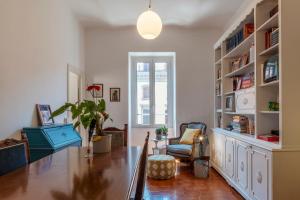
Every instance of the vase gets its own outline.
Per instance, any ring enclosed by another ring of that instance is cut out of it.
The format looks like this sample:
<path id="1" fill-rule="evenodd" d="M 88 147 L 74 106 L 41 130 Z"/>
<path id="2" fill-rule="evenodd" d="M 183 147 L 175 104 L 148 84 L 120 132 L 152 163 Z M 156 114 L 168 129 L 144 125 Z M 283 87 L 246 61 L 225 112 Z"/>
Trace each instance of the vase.
<path id="1" fill-rule="evenodd" d="M 101 140 L 97 141 L 94 141 L 93 144 L 93 152 L 94 154 L 101 153 L 107 153 L 111 151 L 111 145 L 112 135 L 110 134 L 102 136 L 101 135 Z"/>

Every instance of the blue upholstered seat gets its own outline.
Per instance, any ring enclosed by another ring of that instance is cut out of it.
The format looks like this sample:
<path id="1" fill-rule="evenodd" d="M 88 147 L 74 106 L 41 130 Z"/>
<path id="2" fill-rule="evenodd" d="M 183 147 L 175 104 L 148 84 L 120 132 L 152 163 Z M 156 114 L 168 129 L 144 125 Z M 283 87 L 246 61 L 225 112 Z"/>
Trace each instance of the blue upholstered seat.
<path id="1" fill-rule="evenodd" d="M 180 144 L 175 144 L 173 145 L 168 145 L 167 147 L 167 151 L 175 154 L 190 155 L 192 154 L 192 145 Z"/>

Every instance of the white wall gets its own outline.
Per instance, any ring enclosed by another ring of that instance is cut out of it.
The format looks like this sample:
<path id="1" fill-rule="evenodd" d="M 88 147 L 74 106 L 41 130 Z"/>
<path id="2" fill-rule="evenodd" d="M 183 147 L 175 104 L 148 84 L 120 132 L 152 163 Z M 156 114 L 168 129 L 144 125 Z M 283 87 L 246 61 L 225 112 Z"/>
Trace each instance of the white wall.
<path id="1" fill-rule="evenodd" d="M 35 103 L 51 104 L 53 110 L 63 104 L 67 99 L 67 63 L 76 66 L 84 66 L 83 51 L 83 32 L 72 14 L 67 0 L 7 0 L 0 2 L 0 23 L 1 27 L 0 36 L 0 128 L 0 139 L 2 139 L 13 136 L 24 126 L 29 126 L 36 125 L 36 116 Z"/>
<path id="2" fill-rule="evenodd" d="M 104 93 L 105 99 L 109 102 L 109 87 L 121 87 L 121 102 L 119 103 L 108 103 L 108 111 L 111 115 L 114 121 L 113 126 L 122 127 L 124 123 L 128 123 L 128 52 L 176 52 L 177 88 L 176 87 L 177 99 L 177 128 L 181 122 L 201 121 L 206 122 L 210 128 L 213 124 L 213 78 L 213 46 L 221 32 L 217 30 L 195 30 L 181 29 L 174 27 L 164 27 L 162 34 L 157 39 L 150 41 L 142 39 L 137 33 L 136 29 L 132 27 L 133 28 L 115 29 L 88 28 L 85 35 L 86 47 L 86 66 L 87 78 L 90 82 L 100 83 L 104 83 Z M 131 138 L 138 138 L 140 144 L 143 137 L 134 134 Z M 141 133 L 146 130 L 140 130 Z"/>

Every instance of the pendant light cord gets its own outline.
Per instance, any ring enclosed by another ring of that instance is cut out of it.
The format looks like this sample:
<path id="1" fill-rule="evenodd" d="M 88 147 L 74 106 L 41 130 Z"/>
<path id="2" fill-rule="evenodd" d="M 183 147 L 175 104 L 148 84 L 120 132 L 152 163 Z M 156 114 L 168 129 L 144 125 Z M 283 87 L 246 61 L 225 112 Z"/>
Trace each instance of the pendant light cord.
<path id="1" fill-rule="evenodd" d="M 149 0 L 149 9 L 151 9 L 152 0 Z"/>

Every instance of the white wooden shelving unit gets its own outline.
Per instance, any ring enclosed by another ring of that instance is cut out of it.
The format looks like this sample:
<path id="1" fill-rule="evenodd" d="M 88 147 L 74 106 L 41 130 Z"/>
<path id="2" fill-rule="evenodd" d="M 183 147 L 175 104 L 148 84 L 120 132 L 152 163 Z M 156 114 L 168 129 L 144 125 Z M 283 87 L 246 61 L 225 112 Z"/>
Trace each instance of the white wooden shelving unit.
<path id="1" fill-rule="evenodd" d="M 227 30 L 215 45 L 214 76 L 215 84 L 221 84 L 221 93 L 215 95 L 215 120 L 213 132 L 210 136 L 212 165 L 228 182 L 247 199 L 266 200 L 300 199 L 300 190 L 295 186 L 300 184 L 300 174 L 294 171 L 300 169 L 300 124 L 299 120 L 300 110 L 300 92 L 298 92 L 300 84 L 300 69 L 298 65 L 300 57 L 298 49 L 300 45 L 300 16 L 299 11 L 300 1 L 288 0 L 253 0 L 252 5 L 246 10 L 243 18 L 234 26 Z M 250 113 L 240 114 L 234 111 L 230 112 L 225 109 L 225 96 L 237 94 L 233 90 L 232 77 L 249 73 L 254 71 L 255 83 L 254 87 L 255 95 L 255 109 Z M 232 115 L 245 115 L 249 118 L 253 119 L 255 126 L 254 134 L 241 134 L 232 132 L 225 129 L 232 119 Z M 270 56 L 279 54 L 279 80 L 268 83 L 263 83 L 262 69 L 265 62 Z M 250 22 L 254 23 L 255 31 L 235 48 L 227 52 L 226 47 L 226 40 L 238 32 L 243 25 Z M 254 61 L 234 71 L 230 71 L 229 64 L 234 58 L 240 57 L 248 51 L 253 44 L 255 48 L 255 57 Z M 278 28 L 279 36 L 279 43 L 265 50 L 265 32 L 272 28 Z M 273 130 L 279 130 L 279 142 L 269 142 L 258 139 L 260 135 L 268 134 Z M 268 104 L 272 100 L 280 103 L 280 111 L 268 111 Z M 278 4 L 279 12 L 271 17 L 269 13 Z M 221 70 L 221 77 L 217 77 L 218 70 Z"/>

